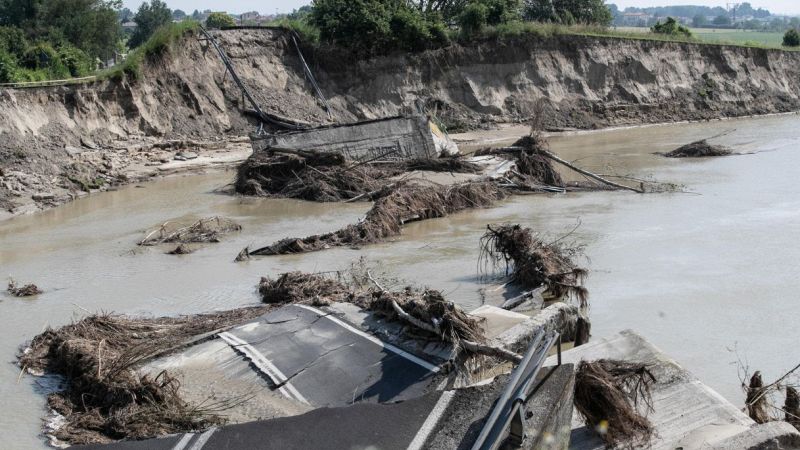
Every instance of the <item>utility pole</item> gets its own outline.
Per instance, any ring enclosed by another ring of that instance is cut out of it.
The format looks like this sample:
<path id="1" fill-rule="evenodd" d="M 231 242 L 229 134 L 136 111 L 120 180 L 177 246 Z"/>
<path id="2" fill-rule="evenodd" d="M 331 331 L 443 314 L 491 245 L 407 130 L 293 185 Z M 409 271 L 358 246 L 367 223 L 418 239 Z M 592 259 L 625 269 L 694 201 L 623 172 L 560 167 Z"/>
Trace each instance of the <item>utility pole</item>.
<path id="1" fill-rule="evenodd" d="M 736 11 L 737 9 L 740 5 L 740 3 L 726 3 L 728 11 L 732 14 L 732 24 L 736 24 Z"/>

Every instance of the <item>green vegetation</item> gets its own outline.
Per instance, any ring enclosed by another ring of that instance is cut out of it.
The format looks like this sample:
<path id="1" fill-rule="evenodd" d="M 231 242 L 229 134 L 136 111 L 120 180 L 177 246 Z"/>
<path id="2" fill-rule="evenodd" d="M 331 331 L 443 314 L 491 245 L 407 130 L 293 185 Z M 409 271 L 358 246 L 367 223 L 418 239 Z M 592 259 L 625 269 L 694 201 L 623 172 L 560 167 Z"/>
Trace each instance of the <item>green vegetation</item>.
<path id="1" fill-rule="evenodd" d="M 783 38 L 783 45 L 787 47 L 800 47 L 800 33 L 795 29 L 789 29 L 785 34 Z"/>
<path id="2" fill-rule="evenodd" d="M 668 17 L 664 23 L 658 22 L 650 29 L 653 33 L 666 35 L 691 37 L 692 35 L 691 31 L 686 27 L 679 24 L 673 17 Z"/>
<path id="3" fill-rule="evenodd" d="M 760 46 L 765 47 L 780 47 L 782 43 L 783 32 L 768 32 L 748 30 L 714 29 L 693 29 L 692 32 L 700 41 L 707 42 L 727 43 L 737 45 L 756 47 Z"/>
<path id="4" fill-rule="evenodd" d="M 525 16 L 528 20 L 551 23 L 558 23 L 567 25 L 582 24 L 589 24 L 607 26 L 612 22 L 613 18 L 612 12 L 605 4 L 604 0 L 528 0 L 526 4 Z"/>
<path id="5" fill-rule="evenodd" d="M 94 0 L 83 0 L 79 2 L 72 0 L 0 0 L 0 83 L 35 81 L 66 78 L 87 75 L 94 69 L 96 58 L 108 58 L 114 55 L 122 29 L 117 21 L 117 11 L 119 5 L 116 1 Z"/>
<path id="6" fill-rule="evenodd" d="M 234 19 L 228 14 L 224 12 L 212 12 L 206 20 L 206 27 L 214 29 L 217 29 L 236 26 Z"/>
<path id="7" fill-rule="evenodd" d="M 160 28 L 172 22 L 172 12 L 162 0 L 153 0 L 149 2 L 144 1 L 133 18 L 137 25 L 136 29 L 128 42 L 128 46 L 132 48 L 137 47 L 145 42 Z"/>
<path id="8" fill-rule="evenodd" d="M 98 77 L 102 79 L 108 78 L 115 79 L 120 79 L 127 76 L 131 79 L 138 79 L 141 75 L 141 66 L 146 60 L 162 56 L 172 45 L 186 35 L 197 31 L 200 24 L 193 20 L 186 20 L 176 23 L 171 22 L 156 30 L 146 42 L 131 52 L 123 63 L 105 71 L 99 73 Z"/>

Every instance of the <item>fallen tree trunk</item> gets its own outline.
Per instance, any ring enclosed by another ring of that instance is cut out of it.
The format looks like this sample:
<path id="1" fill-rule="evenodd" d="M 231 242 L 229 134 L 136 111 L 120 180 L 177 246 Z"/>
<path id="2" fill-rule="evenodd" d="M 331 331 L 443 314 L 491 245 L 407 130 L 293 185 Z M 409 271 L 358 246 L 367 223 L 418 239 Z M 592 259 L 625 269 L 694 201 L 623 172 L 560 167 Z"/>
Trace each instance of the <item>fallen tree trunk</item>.
<path id="1" fill-rule="evenodd" d="M 644 189 L 638 189 L 614 182 L 586 170 L 580 168 L 569 162 L 564 160 L 547 150 L 541 149 L 543 155 L 585 176 L 610 186 L 620 189 L 632 191 L 638 193 L 644 193 Z"/>

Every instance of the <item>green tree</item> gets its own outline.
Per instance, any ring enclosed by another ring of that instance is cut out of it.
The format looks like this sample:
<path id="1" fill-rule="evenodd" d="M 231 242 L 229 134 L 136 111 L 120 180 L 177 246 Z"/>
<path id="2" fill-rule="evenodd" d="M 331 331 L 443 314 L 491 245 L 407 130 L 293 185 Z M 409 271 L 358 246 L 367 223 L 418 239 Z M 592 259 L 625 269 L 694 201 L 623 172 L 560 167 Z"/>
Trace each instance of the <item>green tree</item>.
<path id="1" fill-rule="evenodd" d="M 151 0 L 148 4 L 147 0 L 140 6 L 133 20 L 138 25 L 128 43 L 131 48 L 137 47 L 146 41 L 158 28 L 171 22 L 172 20 L 172 12 L 162 0 Z"/>
<path id="2" fill-rule="evenodd" d="M 180 21 L 184 20 L 187 16 L 187 15 L 183 10 L 177 9 L 172 11 L 172 16 L 174 20 L 176 20 Z"/>
<path id="3" fill-rule="evenodd" d="M 231 27 L 236 26 L 235 20 L 228 14 L 224 12 L 212 12 L 206 20 L 206 26 L 209 28 L 213 28 L 217 29 L 225 27 Z"/>
<path id="4" fill-rule="evenodd" d="M 699 15 L 695 15 L 692 21 L 692 26 L 696 28 L 703 27 L 708 23 L 706 16 L 701 14 L 697 14 Z"/>
<path id="5" fill-rule="evenodd" d="M 714 25 L 721 26 L 727 26 L 731 24 L 731 20 L 728 16 L 724 15 L 719 15 L 714 18 L 712 22 Z"/>
<path id="6" fill-rule="evenodd" d="M 16 82 L 18 69 L 15 57 L 0 49 L 0 83 L 7 83 Z"/>
<path id="7" fill-rule="evenodd" d="M 481 32 L 487 24 L 488 21 L 489 9 L 483 2 L 473 1 L 466 6 L 460 16 L 458 22 L 464 35 L 469 36 L 477 34 Z"/>
<path id="8" fill-rule="evenodd" d="M 613 19 L 611 11 L 605 4 L 604 0 L 527 0 L 525 7 L 525 17 L 530 20 L 545 22 L 553 22 L 567 24 L 579 23 L 586 24 L 592 24 L 606 26 L 610 25 Z"/>
<path id="9" fill-rule="evenodd" d="M 680 24 L 672 17 L 668 17 L 664 23 L 659 21 L 650 29 L 653 33 L 676 36 L 680 36 L 691 37 L 692 35 L 691 31 L 686 27 Z"/>
<path id="10" fill-rule="evenodd" d="M 795 29 L 788 29 L 784 35 L 783 40 L 783 46 L 790 47 L 800 47 L 800 33 Z"/>

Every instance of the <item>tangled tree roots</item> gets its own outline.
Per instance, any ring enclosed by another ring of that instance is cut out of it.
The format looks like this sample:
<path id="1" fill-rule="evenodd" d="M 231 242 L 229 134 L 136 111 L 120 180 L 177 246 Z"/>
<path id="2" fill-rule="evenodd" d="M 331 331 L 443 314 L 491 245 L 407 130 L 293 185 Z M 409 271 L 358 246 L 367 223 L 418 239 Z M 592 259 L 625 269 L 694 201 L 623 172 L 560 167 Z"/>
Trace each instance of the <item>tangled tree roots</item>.
<path id="1" fill-rule="evenodd" d="M 630 448 L 640 448 L 646 445 L 652 436 L 653 428 L 649 420 L 638 411 L 640 401 L 649 413 L 652 409 L 651 386 L 656 380 L 645 365 L 613 360 L 603 360 L 590 362 L 582 361 L 578 366 L 575 383 L 575 406 L 587 425 L 596 429 L 609 446 L 626 446 Z"/>
<path id="2" fill-rule="evenodd" d="M 768 411 L 768 400 L 760 371 L 756 371 L 751 378 L 747 391 L 746 403 L 749 417 L 759 424 L 762 424 L 770 421 L 770 417 Z"/>
<path id="3" fill-rule="evenodd" d="M 178 243 L 183 244 L 190 243 L 219 242 L 221 237 L 226 234 L 233 232 L 239 231 L 243 228 L 238 224 L 229 219 L 221 217 L 202 218 L 188 227 L 174 227 L 169 221 L 158 228 L 150 231 L 138 244 L 144 246 L 149 246 L 167 243 Z"/>
<path id="4" fill-rule="evenodd" d="M 674 158 L 687 158 L 726 156 L 733 154 L 731 150 L 722 146 L 709 144 L 704 138 L 704 140 L 696 141 L 664 154 L 665 157 Z"/>
<path id="5" fill-rule="evenodd" d="M 235 184 L 236 192 L 245 195 L 292 198 L 314 201 L 331 202 L 354 199 L 372 200 L 364 194 L 373 193 L 380 193 L 387 183 L 388 178 L 413 170 L 477 173 L 481 167 L 458 158 L 422 159 L 376 164 L 354 164 L 350 166 L 341 154 L 312 151 L 288 150 L 279 150 L 275 149 L 254 153 L 239 167 Z"/>
<path id="6" fill-rule="evenodd" d="M 17 297 L 26 297 L 38 295 L 44 292 L 36 285 L 32 283 L 27 284 L 22 286 L 18 286 L 15 281 L 16 280 L 11 279 L 8 284 L 7 288 L 7 292 L 11 295 Z"/>
<path id="7" fill-rule="evenodd" d="M 441 217 L 466 209 L 490 206 L 506 196 L 505 192 L 493 183 L 481 182 L 479 183 L 467 183 L 449 186 L 435 186 L 431 187 L 405 184 L 398 187 L 389 194 L 379 199 L 358 224 L 348 226 L 335 232 L 303 238 L 290 238 L 279 241 L 269 246 L 251 251 L 250 255 L 271 255 L 310 252 L 338 246 L 356 246 L 379 242 L 393 236 L 399 235 L 404 224 L 409 222 Z"/>
<path id="8" fill-rule="evenodd" d="M 551 160 L 544 156 L 541 150 L 546 150 L 548 146 L 546 142 L 539 134 L 522 137 L 512 145 L 523 149 L 518 153 L 516 161 L 517 171 L 530 181 L 541 184 L 560 187 L 565 186 L 561 176 L 554 167 Z"/>
<path id="9" fill-rule="evenodd" d="M 178 381 L 165 371 L 154 377 L 137 373 L 136 368 L 139 363 L 158 354 L 174 349 L 195 336 L 230 326 L 262 315 L 269 308 L 257 307 L 196 316 L 173 318 L 137 319 L 111 315 L 94 315 L 56 330 L 49 329 L 34 338 L 29 347 L 19 357 L 20 366 L 33 372 L 49 372 L 63 376 L 66 380 L 66 390 L 48 396 L 48 403 L 51 408 L 65 417 L 65 424 L 53 433 L 56 438 L 74 444 L 105 443 L 119 439 L 141 439 L 172 433 L 200 430 L 222 422 L 219 413 L 234 405 L 214 402 L 198 406 L 187 403 L 180 397 Z"/>
<path id="10" fill-rule="evenodd" d="M 535 289 L 543 285 L 547 288 L 545 293 L 552 299 L 561 299 L 565 297 L 575 297 L 583 308 L 587 305 L 588 291 L 582 284 L 588 271 L 577 266 L 574 261 L 580 250 L 555 243 L 546 243 L 532 233 L 531 229 L 515 225 L 487 225 L 487 231 L 481 239 L 481 268 L 486 272 L 494 270 L 499 266 L 504 266 L 506 274 L 511 275 L 512 281 L 526 289 Z"/>

